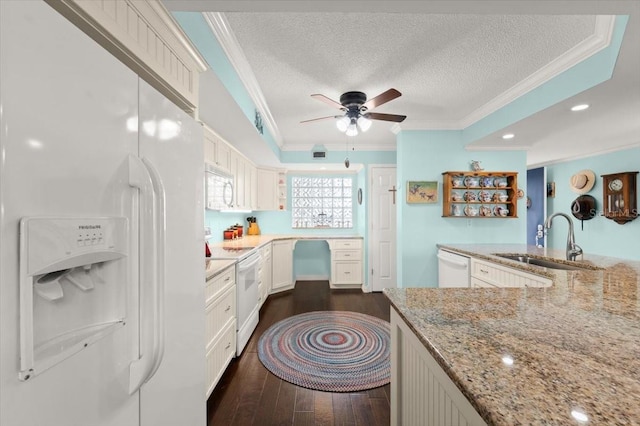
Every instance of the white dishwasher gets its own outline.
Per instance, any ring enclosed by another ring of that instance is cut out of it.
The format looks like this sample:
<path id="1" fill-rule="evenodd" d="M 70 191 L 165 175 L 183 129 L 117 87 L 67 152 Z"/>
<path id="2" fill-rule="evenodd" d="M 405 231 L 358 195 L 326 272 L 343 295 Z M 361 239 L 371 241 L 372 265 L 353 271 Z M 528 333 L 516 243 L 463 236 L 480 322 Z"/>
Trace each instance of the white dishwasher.
<path id="1" fill-rule="evenodd" d="M 466 256 L 448 251 L 440 248 L 437 255 L 438 259 L 438 284 L 440 288 L 447 287 L 470 287 L 470 258 Z"/>

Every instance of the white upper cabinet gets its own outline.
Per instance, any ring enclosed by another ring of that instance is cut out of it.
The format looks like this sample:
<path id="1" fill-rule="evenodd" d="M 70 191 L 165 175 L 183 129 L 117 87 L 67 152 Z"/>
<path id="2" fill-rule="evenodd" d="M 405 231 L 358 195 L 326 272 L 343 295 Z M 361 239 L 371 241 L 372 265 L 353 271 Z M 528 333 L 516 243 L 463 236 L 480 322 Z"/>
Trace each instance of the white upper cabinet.
<path id="1" fill-rule="evenodd" d="M 231 152 L 231 148 L 223 140 L 219 139 L 216 145 L 216 164 L 221 168 L 228 171 L 230 170 Z"/>
<path id="2" fill-rule="evenodd" d="M 206 162 L 216 165 L 219 168 L 228 172 L 230 171 L 230 156 L 231 148 L 211 129 L 208 126 L 204 125 L 204 157 Z"/>
<path id="3" fill-rule="evenodd" d="M 133 70 L 142 78 L 181 108 L 190 113 L 198 108 L 199 74 L 207 69 L 206 63 L 160 1 L 141 0 L 98 1 L 92 0 L 66 0 L 47 2 Z"/>
<path id="4" fill-rule="evenodd" d="M 245 167 L 245 203 L 247 208 L 254 211 L 257 207 L 257 168 L 253 164 L 246 160 Z"/>
<path id="5" fill-rule="evenodd" d="M 275 170 L 265 169 L 259 169 L 257 171 L 257 203 L 256 210 L 278 210 L 278 182 L 277 184 L 278 175 Z"/>
<path id="6" fill-rule="evenodd" d="M 245 186 L 245 160 L 237 151 L 232 151 L 231 160 L 234 165 L 231 166 L 234 171 L 235 183 L 235 193 L 236 199 L 235 206 L 239 209 L 246 209 L 245 196 L 246 189 Z"/>

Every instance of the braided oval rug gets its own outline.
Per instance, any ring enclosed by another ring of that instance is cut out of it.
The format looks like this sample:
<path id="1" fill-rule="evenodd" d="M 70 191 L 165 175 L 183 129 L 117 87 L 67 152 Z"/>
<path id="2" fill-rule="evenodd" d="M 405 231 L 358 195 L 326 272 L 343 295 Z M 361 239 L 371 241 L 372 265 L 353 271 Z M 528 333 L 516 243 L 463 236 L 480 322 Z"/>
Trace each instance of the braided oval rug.
<path id="1" fill-rule="evenodd" d="M 296 385 L 311 389 L 332 392 L 349 392 L 379 387 L 390 382 L 390 324 L 378 318 L 360 313 L 344 311 L 315 311 L 293 316 L 273 324 L 260 338 L 258 344 L 258 356 L 263 365 L 275 375 Z"/>

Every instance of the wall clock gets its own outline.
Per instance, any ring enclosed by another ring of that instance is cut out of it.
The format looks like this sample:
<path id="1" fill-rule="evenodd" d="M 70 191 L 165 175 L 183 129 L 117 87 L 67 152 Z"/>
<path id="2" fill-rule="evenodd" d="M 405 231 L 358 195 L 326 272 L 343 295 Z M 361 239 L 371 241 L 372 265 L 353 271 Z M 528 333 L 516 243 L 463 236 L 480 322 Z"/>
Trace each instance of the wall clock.
<path id="1" fill-rule="evenodd" d="M 602 175 L 603 181 L 603 215 L 619 224 L 623 224 L 633 220 L 638 217 L 637 202 L 637 177 L 638 171 L 632 172 L 623 172 L 612 174 Z"/>

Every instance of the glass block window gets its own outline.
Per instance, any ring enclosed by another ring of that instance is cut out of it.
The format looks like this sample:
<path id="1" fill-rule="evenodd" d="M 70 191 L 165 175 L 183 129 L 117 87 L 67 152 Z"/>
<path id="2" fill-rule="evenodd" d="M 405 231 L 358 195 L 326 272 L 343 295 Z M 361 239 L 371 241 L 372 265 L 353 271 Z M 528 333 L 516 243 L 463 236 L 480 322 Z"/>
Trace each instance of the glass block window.
<path id="1" fill-rule="evenodd" d="M 292 228 L 353 228 L 353 177 L 294 177 L 291 182 L 292 204 Z"/>

